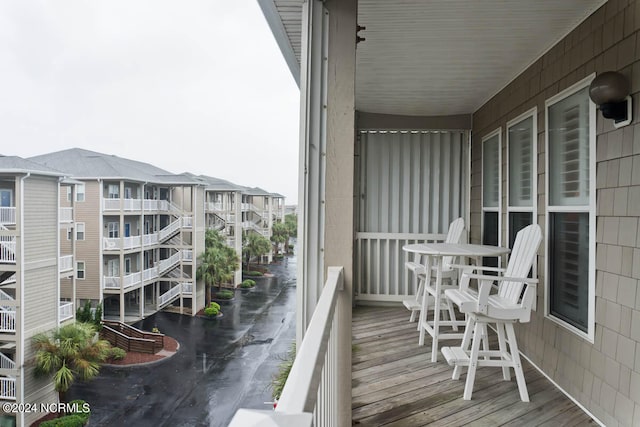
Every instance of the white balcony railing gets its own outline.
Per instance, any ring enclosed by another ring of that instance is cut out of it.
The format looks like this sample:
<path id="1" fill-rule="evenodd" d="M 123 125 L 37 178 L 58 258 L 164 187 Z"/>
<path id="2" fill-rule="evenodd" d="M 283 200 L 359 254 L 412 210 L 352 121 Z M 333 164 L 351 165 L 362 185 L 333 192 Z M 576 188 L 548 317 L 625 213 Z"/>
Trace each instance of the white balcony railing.
<path id="1" fill-rule="evenodd" d="M 192 283 L 188 283 L 184 282 L 186 283 L 182 283 L 182 293 L 184 294 L 191 295 L 193 292 L 193 285 Z"/>
<path id="2" fill-rule="evenodd" d="M 138 211 L 142 210 L 143 203 L 143 199 L 127 199 L 113 198 L 115 199 L 108 198 L 104 198 L 103 201 L 103 210 L 108 211 L 119 210 L 122 205 L 122 210 L 127 211 Z"/>
<path id="3" fill-rule="evenodd" d="M 16 263 L 16 236 L 0 236 L 0 262 L 7 263 Z"/>
<path id="4" fill-rule="evenodd" d="M 11 370 L 15 369 L 15 362 L 3 353 L 0 352 L 0 368 L 3 369 Z"/>
<path id="5" fill-rule="evenodd" d="M 103 237 L 103 248 L 106 250 L 117 250 L 122 249 L 127 250 L 129 249 L 140 248 L 142 244 L 142 236 L 130 236 L 128 237 L 119 238 L 115 238 Z"/>
<path id="6" fill-rule="evenodd" d="M 366 301 L 399 302 L 416 293 L 415 284 L 413 278 L 405 267 L 405 261 L 419 261 L 401 249 L 405 244 L 444 241 L 447 234 L 381 233 L 359 232 L 356 236 L 356 240 L 354 250 L 356 254 L 354 268 L 354 281 L 356 289 L 356 299 Z"/>
<path id="7" fill-rule="evenodd" d="M 0 399 L 11 400 L 16 400 L 16 378 L 2 377 L 0 379 Z"/>
<path id="8" fill-rule="evenodd" d="M 133 286 L 142 282 L 142 272 L 137 272 L 135 273 L 131 273 L 124 276 L 121 281 L 120 277 L 114 276 L 104 276 L 104 289 L 120 289 L 122 284 L 122 288 L 125 289 Z"/>
<path id="9" fill-rule="evenodd" d="M 60 301 L 59 306 L 59 316 L 60 322 L 61 322 L 74 317 L 73 302 Z"/>
<path id="10" fill-rule="evenodd" d="M 182 286 L 179 284 L 173 287 L 168 291 L 158 297 L 158 308 L 160 308 L 166 304 L 170 302 L 181 293 Z"/>
<path id="11" fill-rule="evenodd" d="M 74 270 L 73 269 L 73 255 L 64 255 L 66 256 L 61 256 L 59 259 L 59 271 L 60 273 L 70 271 Z"/>
<path id="12" fill-rule="evenodd" d="M 158 277 L 159 276 L 157 267 L 153 267 L 148 269 L 143 270 L 142 275 L 143 281 L 147 281 L 152 280 Z"/>
<path id="13" fill-rule="evenodd" d="M 16 208 L 14 207 L 0 207 L 0 224 L 15 224 L 16 222 Z"/>
<path id="14" fill-rule="evenodd" d="M 351 384 L 350 365 L 351 342 L 350 315 L 351 307 L 349 295 L 344 290 L 343 267 L 329 267 L 328 277 L 302 342 L 298 348 L 295 360 L 275 411 L 261 411 L 240 409 L 230 423 L 230 427 L 240 427 L 250 425 L 260 425 L 260 419 L 264 425 L 283 426 L 293 425 L 302 427 L 345 426 L 351 424 L 350 410 L 351 402 Z M 268 423 L 264 419 L 268 419 L 272 422 Z"/>
<path id="15" fill-rule="evenodd" d="M 15 321 L 16 312 L 15 309 L 11 309 L 3 308 L 0 312 L 0 332 L 15 332 L 16 328 Z"/>
<path id="16" fill-rule="evenodd" d="M 71 207 L 63 207 L 59 208 L 59 221 L 62 223 L 68 223 L 73 221 L 73 208 Z"/>
<path id="17" fill-rule="evenodd" d="M 207 201 L 206 206 L 207 211 L 212 212 L 220 212 L 224 210 L 223 203 L 221 202 L 208 202 Z"/>
<path id="18" fill-rule="evenodd" d="M 104 200 L 103 198 L 103 210 L 106 211 L 120 210 L 120 201 L 119 197 L 118 199 L 105 198 Z"/>
<path id="19" fill-rule="evenodd" d="M 158 243 L 159 239 L 158 233 L 154 233 L 150 234 L 147 234 L 143 235 L 143 239 L 142 240 L 144 245 L 147 246 L 151 245 L 156 244 Z"/>

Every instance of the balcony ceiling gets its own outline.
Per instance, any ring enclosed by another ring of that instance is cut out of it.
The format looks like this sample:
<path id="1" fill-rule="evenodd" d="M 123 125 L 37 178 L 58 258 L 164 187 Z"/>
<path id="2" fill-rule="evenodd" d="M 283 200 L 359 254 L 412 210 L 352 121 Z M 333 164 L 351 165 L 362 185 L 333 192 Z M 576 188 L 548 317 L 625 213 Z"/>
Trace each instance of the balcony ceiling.
<path id="1" fill-rule="evenodd" d="M 367 28 L 359 34 L 367 39 L 357 46 L 356 105 L 359 111 L 391 114 L 428 116 L 472 113 L 494 95 L 606 1 L 602 0 L 409 0 L 397 1 L 359 0 L 358 23 Z M 300 29 L 302 0 L 258 0 L 264 10 L 267 3 L 278 13 L 281 37 L 274 28 L 274 21 L 265 10 L 265 14 L 294 74 L 300 55 Z"/>

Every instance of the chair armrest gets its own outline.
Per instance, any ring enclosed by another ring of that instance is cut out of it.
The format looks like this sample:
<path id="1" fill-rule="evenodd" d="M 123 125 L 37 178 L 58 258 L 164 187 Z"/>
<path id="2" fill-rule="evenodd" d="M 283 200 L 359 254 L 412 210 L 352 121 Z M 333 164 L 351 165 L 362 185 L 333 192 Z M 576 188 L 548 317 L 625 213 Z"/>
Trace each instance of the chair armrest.
<path id="1" fill-rule="evenodd" d="M 453 268 L 462 269 L 483 270 L 483 271 L 504 272 L 507 270 L 505 268 L 489 267 L 472 265 L 464 264 L 449 264 L 449 267 Z"/>
<path id="2" fill-rule="evenodd" d="M 530 284 L 537 284 L 539 279 L 535 279 L 527 277 L 520 277 L 498 276 L 489 275 L 471 274 L 466 275 L 470 278 L 476 279 L 480 281 L 505 281 L 520 282 Z"/>

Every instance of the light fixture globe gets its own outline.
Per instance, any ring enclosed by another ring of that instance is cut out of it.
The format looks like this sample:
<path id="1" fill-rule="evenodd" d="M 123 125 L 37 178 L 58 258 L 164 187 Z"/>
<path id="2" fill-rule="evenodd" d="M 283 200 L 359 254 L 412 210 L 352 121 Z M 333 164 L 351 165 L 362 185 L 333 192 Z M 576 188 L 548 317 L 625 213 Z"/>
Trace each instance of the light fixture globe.
<path id="1" fill-rule="evenodd" d="M 604 104 L 623 102 L 630 93 L 630 85 L 629 81 L 625 76 L 618 72 L 612 71 L 604 72 L 596 76 L 589 87 L 589 95 L 593 102 L 600 106 Z"/>

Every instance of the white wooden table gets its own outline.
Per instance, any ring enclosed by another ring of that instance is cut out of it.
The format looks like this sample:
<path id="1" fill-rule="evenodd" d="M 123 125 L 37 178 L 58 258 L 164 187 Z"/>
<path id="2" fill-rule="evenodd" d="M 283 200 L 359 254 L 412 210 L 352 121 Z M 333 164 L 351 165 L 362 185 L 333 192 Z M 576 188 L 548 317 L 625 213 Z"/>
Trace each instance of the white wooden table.
<path id="1" fill-rule="evenodd" d="M 419 321 L 420 329 L 419 346 L 424 345 L 425 330 L 432 336 L 432 363 L 437 361 L 439 339 L 462 339 L 463 332 L 454 332 L 440 333 L 440 326 L 464 325 L 464 322 L 453 319 L 446 321 L 440 319 L 440 307 L 442 295 L 442 258 L 446 256 L 474 258 L 478 266 L 482 257 L 495 257 L 510 253 L 509 249 L 495 246 L 459 243 L 422 243 L 418 244 L 411 244 L 403 246 L 403 250 L 410 253 L 425 255 L 425 269 L 427 276 L 425 283 L 425 291 L 422 296 L 422 302 Z M 433 320 L 427 320 L 428 295 L 432 295 L 435 301 Z M 430 275 L 433 265 L 436 270 L 436 279 L 434 285 L 431 285 Z"/>

